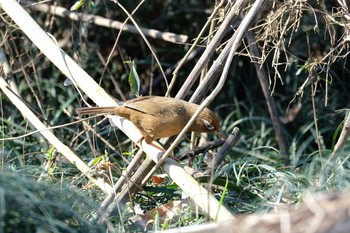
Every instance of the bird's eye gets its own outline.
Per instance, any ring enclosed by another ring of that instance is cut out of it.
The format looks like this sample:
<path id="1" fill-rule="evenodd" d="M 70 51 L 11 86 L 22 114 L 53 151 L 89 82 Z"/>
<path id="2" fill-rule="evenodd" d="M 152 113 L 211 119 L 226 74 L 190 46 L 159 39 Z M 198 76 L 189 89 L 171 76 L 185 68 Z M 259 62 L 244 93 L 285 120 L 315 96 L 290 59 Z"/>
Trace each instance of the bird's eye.
<path id="1" fill-rule="evenodd" d="M 215 128 L 213 125 L 206 120 L 203 120 L 203 121 L 205 125 L 208 130 L 213 131 Z"/>

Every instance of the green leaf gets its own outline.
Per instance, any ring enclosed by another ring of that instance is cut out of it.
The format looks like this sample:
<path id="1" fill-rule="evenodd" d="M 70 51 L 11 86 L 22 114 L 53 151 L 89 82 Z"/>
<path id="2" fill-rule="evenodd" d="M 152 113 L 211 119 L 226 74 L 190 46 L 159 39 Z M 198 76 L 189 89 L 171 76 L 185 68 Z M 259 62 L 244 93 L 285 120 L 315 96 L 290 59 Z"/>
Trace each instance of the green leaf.
<path id="1" fill-rule="evenodd" d="M 333 152 L 334 149 L 334 145 L 335 147 L 336 140 L 342 129 L 345 121 L 345 118 L 338 126 L 335 131 L 333 135 L 331 147 Z"/>
<path id="2" fill-rule="evenodd" d="M 88 166 L 91 167 L 97 164 L 104 159 L 104 155 L 100 155 L 102 156 L 99 156 L 95 158 L 88 163 Z"/>
<path id="3" fill-rule="evenodd" d="M 220 208 L 223 204 L 224 199 L 227 192 L 227 188 L 229 183 L 228 176 L 226 176 L 226 182 L 221 196 L 220 200 L 219 204 L 220 202 L 220 204 L 217 211 L 215 218 L 215 222 L 218 222 L 218 220 Z"/>
<path id="4" fill-rule="evenodd" d="M 89 1 L 89 5 L 88 3 L 89 11 L 91 11 L 95 9 L 95 5 L 94 1 L 90 0 Z"/>
<path id="5" fill-rule="evenodd" d="M 153 229 L 155 231 L 160 231 L 161 227 L 160 229 L 160 224 L 159 213 L 156 209 L 156 212 L 155 210 L 153 216 L 154 220 L 154 224 Z"/>
<path id="6" fill-rule="evenodd" d="M 50 162 L 53 158 L 53 156 L 55 148 L 54 146 L 51 146 L 47 153 L 48 153 L 48 159 Z"/>
<path id="7" fill-rule="evenodd" d="M 248 196 L 253 199 L 255 198 L 259 198 L 259 196 L 244 188 L 235 184 L 235 182 L 231 180 L 227 183 L 227 181 L 225 177 L 217 177 L 213 182 L 214 185 L 218 185 L 219 186 L 224 187 L 227 185 L 228 189 L 236 192 L 240 194 L 244 194 Z M 208 176 L 202 176 L 195 179 L 201 183 L 207 183 L 210 179 L 210 177 Z"/>
<path id="8" fill-rule="evenodd" d="M 78 0 L 70 9 L 71 11 L 75 11 L 82 7 L 83 4 L 85 4 L 86 0 Z M 90 11 L 94 10 L 95 6 L 95 4 L 93 0 L 88 0 L 88 7 L 89 11 Z"/>
<path id="9" fill-rule="evenodd" d="M 75 3 L 70 9 L 72 11 L 78 10 L 85 2 L 85 0 L 80 0 L 76 2 Z"/>
<path id="10" fill-rule="evenodd" d="M 136 95 L 137 96 L 140 90 L 140 79 L 135 67 L 134 61 L 131 62 L 131 67 L 128 79 L 129 85 L 130 87 L 130 91 L 132 95 Z"/>

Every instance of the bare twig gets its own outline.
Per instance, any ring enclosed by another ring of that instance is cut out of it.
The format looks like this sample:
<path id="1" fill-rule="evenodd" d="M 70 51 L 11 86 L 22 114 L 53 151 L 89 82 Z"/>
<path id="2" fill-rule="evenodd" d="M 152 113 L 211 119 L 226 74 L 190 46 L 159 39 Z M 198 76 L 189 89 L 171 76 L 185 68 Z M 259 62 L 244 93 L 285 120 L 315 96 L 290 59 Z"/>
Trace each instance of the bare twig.
<path id="1" fill-rule="evenodd" d="M 135 172 L 135 174 L 130 178 L 124 180 L 126 181 L 117 195 L 111 195 L 110 197 L 111 199 L 105 201 L 103 206 L 101 205 L 99 210 L 101 219 L 104 221 L 108 219 L 112 215 L 118 215 L 120 216 L 118 212 L 121 205 L 125 203 L 135 194 L 142 188 L 139 184 L 140 184 L 145 174 L 153 167 L 155 163 L 153 161 L 150 157 L 146 157 L 145 161 L 141 165 Z M 183 172 L 176 174 L 182 176 Z M 170 177 L 175 176 L 168 173 Z M 113 200 L 113 202 L 109 201 Z M 169 171 L 169 169 L 166 170 Z"/>
<path id="2" fill-rule="evenodd" d="M 319 131 L 318 124 L 318 120 L 317 116 L 316 107 L 315 99 L 317 88 L 318 83 L 318 79 L 316 77 L 316 81 L 312 83 L 311 88 L 311 92 L 312 108 L 314 121 L 316 138 L 317 143 L 318 147 L 318 152 L 321 158 L 322 154 L 322 150 L 321 143 L 320 137 L 321 139 L 321 135 Z M 312 74 L 314 73 L 312 72 L 311 72 Z"/>
<path id="3" fill-rule="evenodd" d="M 104 216 L 106 208 L 110 205 L 117 194 L 121 190 L 123 185 L 131 180 L 132 174 L 136 169 L 136 167 L 140 164 L 144 154 L 144 152 L 140 149 L 132 161 L 128 166 L 116 183 L 115 183 L 111 192 L 109 192 L 107 196 L 102 203 L 101 203 L 99 212 L 104 214 L 101 215 Z M 142 168 L 138 169 L 142 171 Z M 133 192 L 132 192 L 130 193 L 135 193 Z"/>
<path id="4" fill-rule="evenodd" d="M 207 151 L 210 149 L 216 148 L 222 146 L 225 142 L 224 140 L 220 139 L 217 140 L 209 142 L 202 146 L 195 148 L 195 150 L 191 150 L 182 154 L 179 157 L 178 155 L 178 160 L 182 161 L 188 158 L 194 157 L 194 156 Z"/>
<path id="5" fill-rule="evenodd" d="M 281 153 L 288 161 L 288 149 L 285 137 L 283 131 L 276 105 L 274 98 L 272 97 L 267 76 L 265 71 L 257 62 L 255 58 L 261 57 L 261 54 L 256 44 L 256 40 L 253 33 L 249 32 L 247 36 L 248 43 L 250 47 L 250 51 L 252 55 L 251 57 L 253 60 L 255 68 L 260 84 L 261 88 L 263 92 L 271 119 L 275 132 L 277 141 Z"/>
<path id="6" fill-rule="evenodd" d="M 3 48 L 1 46 L 0 49 L 0 66 L 4 74 L 4 79 L 7 80 L 9 86 L 13 92 L 19 95 L 18 87 L 17 86 L 13 77 L 11 68 L 7 59 Z"/>
<path id="7" fill-rule="evenodd" d="M 202 53 L 204 49 L 202 47 L 198 47 L 198 48 L 192 51 L 188 56 L 186 60 L 184 60 L 182 59 L 172 66 L 167 68 L 165 71 L 165 75 L 169 78 L 177 67 L 181 63 L 185 64 L 192 60 L 196 58 L 198 54 Z M 150 91 L 148 90 L 158 86 L 163 79 L 162 75 L 160 74 L 155 77 L 153 82 L 152 82 L 151 86 L 147 86 L 143 87 L 140 91 L 140 95 L 146 94 Z M 169 83 L 169 89 L 171 84 L 170 85 Z"/>
<path id="8" fill-rule="evenodd" d="M 135 34 L 139 34 L 139 30 L 135 26 L 128 24 L 123 25 L 123 23 L 121 22 L 105 18 L 100 16 L 70 11 L 68 9 L 58 6 L 54 6 L 47 4 L 40 3 L 36 3 L 26 0 L 20 1 L 28 6 L 30 9 L 62 17 L 67 17 L 75 21 L 81 21 L 85 22 L 94 23 L 95 25 L 127 31 Z M 170 42 L 175 43 L 185 43 L 189 37 L 186 35 L 184 35 L 167 32 L 162 32 L 158 30 L 153 29 L 149 29 L 140 27 L 140 30 L 148 37 L 159 39 Z"/>
<path id="9" fill-rule="evenodd" d="M 188 58 L 196 47 L 201 39 L 205 31 L 210 24 L 212 22 L 218 11 L 222 6 L 224 2 L 225 1 L 221 1 L 214 9 L 212 13 L 198 35 L 197 36 L 196 40 L 193 43 L 190 48 L 180 62 L 178 63 L 176 68 L 173 73 L 173 76 L 169 85 L 169 87 L 165 95 L 165 96 L 169 96 L 173 86 L 175 83 L 177 79 L 177 75 L 179 71 L 185 63 Z"/>
<path id="10" fill-rule="evenodd" d="M 195 82 L 199 76 L 201 72 L 201 70 L 205 67 L 213 53 L 214 53 L 222 39 L 226 33 L 231 24 L 233 19 L 239 14 L 244 2 L 247 2 L 243 0 L 239 0 L 235 2 L 236 3 L 232 7 L 229 13 L 226 17 L 222 24 L 219 28 L 217 32 L 208 46 L 188 76 L 185 82 L 182 86 L 182 87 L 177 94 L 176 97 L 177 98 L 183 99 L 186 95 Z"/>
<path id="11" fill-rule="evenodd" d="M 209 166 L 210 168 L 210 170 L 214 171 L 220 164 L 223 160 L 230 149 L 235 145 L 238 140 L 240 136 L 240 131 L 238 127 L 235 127 L 228 138 L 227 139 L 224 144 L 220 149 L 214 158 L 211 162 Z"/>
<path id="12" fill-rule="evenodd" d="M 138 24 L 134 19 L 132 16 L 132 15 L 134 12 L 131 14 L 126 10 L 122 4 L 120 4 L 118 0 L 110 0 L 112 1 L 118 5 L 124 12 L 132 22 L 134 24 L 140 35 L 148 47 L 152 54 L 159 68 L 159 69 L 163 76 L 165 83 L 167 87 L 169 86 L 165 73 L 162 67 L 157 55 L 156 55 L 155 51 L 152 47 L 150 43 L 142 31 Z"/>

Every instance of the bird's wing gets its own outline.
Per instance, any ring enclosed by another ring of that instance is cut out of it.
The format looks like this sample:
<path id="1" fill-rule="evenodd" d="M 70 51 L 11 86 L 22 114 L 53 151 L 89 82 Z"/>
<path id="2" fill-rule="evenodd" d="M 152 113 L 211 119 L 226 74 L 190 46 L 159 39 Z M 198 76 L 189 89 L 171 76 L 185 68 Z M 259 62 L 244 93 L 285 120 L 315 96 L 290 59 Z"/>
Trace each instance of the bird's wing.
<path id="1" fill-rule="evenodd" d="M 143 96 L 145 97 L 141 97 L 129 100 L 125 102 L 123 106 L 130 109 L 146 114 L 154 115 L 157 114 L 155 110 L 154 109 L 158 108 L 159 104 L 163 104 L 159 101 L 160 98 L 156 96 Z M 144 101 L 148 102 L 147 103 L 146 105 Z"/>

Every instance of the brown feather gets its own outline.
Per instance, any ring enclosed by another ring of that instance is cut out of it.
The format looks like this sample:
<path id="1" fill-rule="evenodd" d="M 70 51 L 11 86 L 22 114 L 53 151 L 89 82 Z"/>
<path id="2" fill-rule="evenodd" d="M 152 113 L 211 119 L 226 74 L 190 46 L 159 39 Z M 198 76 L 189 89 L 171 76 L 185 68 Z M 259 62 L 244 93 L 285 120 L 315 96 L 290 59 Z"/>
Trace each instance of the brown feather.
<path id="1" fill-rule="evenodd" d="M 158 138 L 168 137 L 179 134 L 184 127 L 198 108 L 199 105 L 173 98 L 168 97 L 146 96 L 126 101 L 123 105 L 115 107 L 102 107 L 80 108 L 75 111 L 79 114 L 114 114 L 129 120 L 140 130 L 147 143 L 149 143 Z M 219 121 L 213 112 L 207 108 L 205 108 L 196 119 L 188 131 L 203 132 L 211 132 L 218 131 L 220 127 Z"/>

